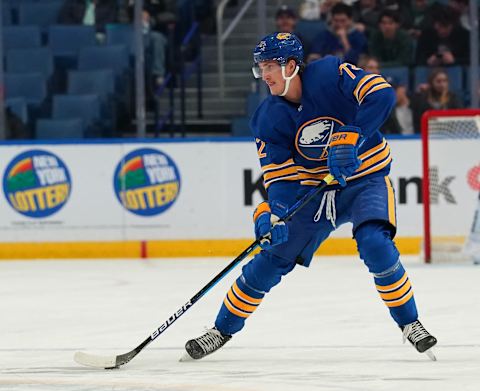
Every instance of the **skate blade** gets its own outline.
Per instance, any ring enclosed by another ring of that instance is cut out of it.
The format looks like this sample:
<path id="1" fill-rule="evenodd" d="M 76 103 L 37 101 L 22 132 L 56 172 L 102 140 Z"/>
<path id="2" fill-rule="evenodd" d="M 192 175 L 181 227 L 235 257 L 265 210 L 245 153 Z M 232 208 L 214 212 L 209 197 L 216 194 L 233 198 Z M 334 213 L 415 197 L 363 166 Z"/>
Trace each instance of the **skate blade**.
<path id="1" fill-rule="evenodd" d="M 195 360 L 186 352 L 183 352 L 185 353 L 180 357 L 179 362 L 190 362 Z"/>
<path id="2" fill-rule="evenodd" d="M 428 350 L 424 352 L 432 361 L 437 361 L 437 359 L 433 352 L 433 351 L 431 348 L 429 349 Z"/>

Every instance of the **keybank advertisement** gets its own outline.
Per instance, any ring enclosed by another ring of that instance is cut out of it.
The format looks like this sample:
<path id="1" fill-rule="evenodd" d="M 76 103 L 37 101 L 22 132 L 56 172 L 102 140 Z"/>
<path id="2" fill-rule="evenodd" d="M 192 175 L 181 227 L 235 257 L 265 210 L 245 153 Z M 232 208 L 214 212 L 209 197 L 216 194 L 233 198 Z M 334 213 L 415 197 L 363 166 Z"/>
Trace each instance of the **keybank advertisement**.
<path id="1" fill-rule="evenodd" d="M 0 145 L 0 173 L 2 177 L 2 189 L 0 199 L 0 242 L 69 241 L 111 241 L 134 240 L 251 238 L 253 232 L 251 219 L 254 208 L 265 196 L 254 142 L 182 142 L 115 144 L 68 144 Z M 480 165 L 477 141 L 446 141 L 436 140 L 431 150 L 432 218 L 433 234 L 452 235 L 464 235 L 470 227 L 480 188 Z M 402 236 L 420 236 L 423 228 L 422 189 L 421 144 L 419 140 L 390 141 L 394 160 L 391 176 L 397 199 L 398 234 Z M 351 226 L 342 226 L 334 235 L 344 237 L 351 237 Z"/>

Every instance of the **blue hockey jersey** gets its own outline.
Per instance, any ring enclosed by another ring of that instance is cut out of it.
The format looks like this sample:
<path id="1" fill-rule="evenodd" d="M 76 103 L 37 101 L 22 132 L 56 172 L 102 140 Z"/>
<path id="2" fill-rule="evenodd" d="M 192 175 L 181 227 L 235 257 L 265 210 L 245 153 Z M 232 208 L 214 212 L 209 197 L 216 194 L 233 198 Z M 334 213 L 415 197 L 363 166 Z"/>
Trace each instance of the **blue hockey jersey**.
<path id="1" fill-rule="evenodd" d="M 279 199 L 291 204 L 295 189 L 291 187 L 316 185 L 328 174 L 327 161 L 330 140 L 333 134 L 341 125 L 355 125 L 362 129 L 363 142 L 359 148 L 358 154 L 362 164 L 347 181 L 355 181 L 370 175 L 388 175 L 391 161 L 390 148 L 378 129 L 387 118 L 395 103 L 395 92 L 381 75 L 371 74 L 349 63 L 342 63 L 335 57 L 329 56 L 307 65 L 301 77 L 302 81 L 302 97 L 299 105 L 278 96 L 269 96 L 260 104 L 252 118 L 251 124 L 263 173 L 264 184 L 269 194 L 269 199 Z M 339 186 L 336 180 L 330 186 Z"/>

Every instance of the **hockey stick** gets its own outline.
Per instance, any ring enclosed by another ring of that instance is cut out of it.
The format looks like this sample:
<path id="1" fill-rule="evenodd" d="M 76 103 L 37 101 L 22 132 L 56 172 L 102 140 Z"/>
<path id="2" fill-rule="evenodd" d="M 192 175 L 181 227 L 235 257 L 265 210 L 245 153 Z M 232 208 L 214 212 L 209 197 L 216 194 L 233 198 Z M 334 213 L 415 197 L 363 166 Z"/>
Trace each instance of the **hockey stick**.
<path id="1" fill-rule="evenodd" d="M 165 331 L 172 324 L 207 293 L 211 289 L 245 258 L 249 255 L 260 245 L 260 241 L 265 238 L 259 238 L 250 245 L 185 304 L 172 315 L 146 339 L 142 343 L 132 350 L 126 353 L 114 356 L 103 356 L 80 352 L 76 352 L 74 356 L 74 360 L 81 365 L 107 369 L 112 369 L 117 368 L 129 362 L 149 344 Z M 287 214 L 280 221 L 287 222 L 308 203 L 335 178 L 331 175 L 327 175 L 319 185 L 306 194 L 291 207 Z"/>

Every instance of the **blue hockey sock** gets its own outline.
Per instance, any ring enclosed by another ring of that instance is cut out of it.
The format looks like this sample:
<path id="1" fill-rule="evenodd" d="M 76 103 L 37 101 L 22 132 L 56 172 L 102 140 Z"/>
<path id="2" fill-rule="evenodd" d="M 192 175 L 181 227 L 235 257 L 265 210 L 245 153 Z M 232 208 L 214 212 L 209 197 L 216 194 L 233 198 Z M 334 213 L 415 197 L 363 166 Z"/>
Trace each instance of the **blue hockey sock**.
<path id="1" fill-rule="evenodd" d="M 243 327 L 247 318 L 253 313 L 261 302 L 265 294 L 265 293 L 248 286 L 243 275 L 242 275 L 233 283 L 224 300 L 215 322 L 215 326 L 222 334 L 231 335 L 241 330 Z"/>
<path id="2" fill-rule="evenodd" d="M 408 324 L 417 320 L 418 315 L 411 284 L 407 274 L 399 260 L 396 264 L 391 268 L 381 273 L 374 274 L 374 279 L 376 288 L 397 324 L 401 326 Z"/>
<path id="3" fill-rule="evenodd" d="M 410 281 L 407 274 L 400 261 L 398 251 L 394 243 L 391 238 L 391 232 L 388 226 L 382 222 L 378 221 L 372 221 L 360 226 L 355 233 L 355 237 L 360 255 L 374 277 L 376 288 L 385 304 L 387 305 L 391 315 L 398 325 L 402 326 L 417 320 L 418 316 L 417 310 Z"/>

